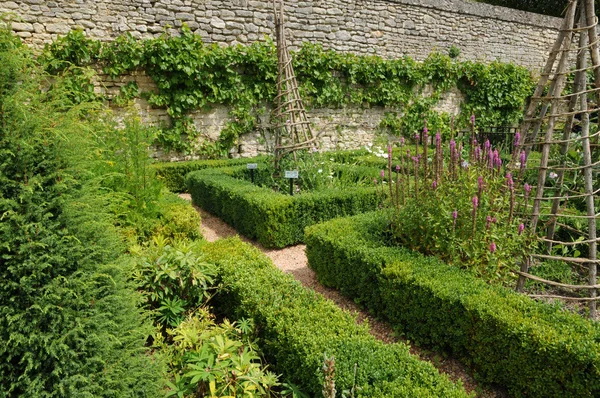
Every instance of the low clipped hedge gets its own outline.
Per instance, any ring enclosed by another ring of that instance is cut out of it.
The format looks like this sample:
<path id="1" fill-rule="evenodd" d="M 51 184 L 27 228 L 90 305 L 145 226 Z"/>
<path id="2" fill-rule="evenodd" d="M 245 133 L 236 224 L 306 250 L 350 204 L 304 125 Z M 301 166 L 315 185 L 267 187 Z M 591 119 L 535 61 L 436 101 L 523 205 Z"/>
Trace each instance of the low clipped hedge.
<path id="1" fill-rule="evenodd" d="M 293 196 L 275 192 L 267 188 L 259 187 L 248 181 L 233 177 L 243 173 L 244 167 L 234 168 L 212 169 L 196 171 L 187 175 L 186 184 L 195 204 L 219 217 L 232 226 L 240 233 L 249 238 L 256 240 L 265 247 L 278 248 L 299 243 L 304 241 L 304 227 L 341 216 L 351 215 L 375 209 L 380 199 L 375 187 L 358 187 L 350 189 L 336 189 Z"/>
<path id="2" fill-rule="evenodd" d="M 186 192 L 185 177 L 189 172 L 206 169 L 228 167 L 252 163 L 262 162 L 267 158 L 263 157 L 249 158 L 223 159 L 221 160 L 204 160 L 177 162 L 167 162 L 155 163 L 153 166 L 156 172 L 156 175 L 164 181 L 165 185 L 170 191 L 178 193 L 181 192 Z"/>
<path id="3" fill-rule="evenodd" d="M 433 257 L 427 257 L 402 248 L 385 247 L 385 231 L 389 220 L 384 211 L 335 220 L 308 228 L 306 232 L 307 255 L 310 267 L 316 271 L 319 279 L 324 285 L 334 287 L 363 304 L 415 341 L 448 350 L 473 368 L 477 378 L 483 382 L 506 386 L 512 395 L 518 397 L 600 397 L 600 325 L 554 306 L 541 303 L 502 287 L 489 285 L 464 271 L 448 265 Z"/>
<path id="4" fill-rule="evenodd" d="M 269 362 L 277 373 L 282 373 L 286 379 L 298 385 L 304 392 L 313 397 L 321 396 L 324 380 L 322 368 L 324 356 L 335 358 L 335 386 L 339 394 L 356 386 L 356 397 L 467 397 L 462 386 L 454 384 L 436 370 L 431 364 L 424 362 L 409 354 L 409 348 L 403 344 L 384 344 L 370 335 L 366 326 L 356 324 L 354 317 L 313 291 L 303 287 L 289 275 L 284 274 L 273 266 L 269 259 L 254 248 L 235 238 L 202 245 L 205 260 L 217 264 L 223 290 L 215 299 L 215 308 L 230 319 L 252 318 L 259 332 L 259 342 Z M 355 363 L 357 371 L 354 378 Z"/>

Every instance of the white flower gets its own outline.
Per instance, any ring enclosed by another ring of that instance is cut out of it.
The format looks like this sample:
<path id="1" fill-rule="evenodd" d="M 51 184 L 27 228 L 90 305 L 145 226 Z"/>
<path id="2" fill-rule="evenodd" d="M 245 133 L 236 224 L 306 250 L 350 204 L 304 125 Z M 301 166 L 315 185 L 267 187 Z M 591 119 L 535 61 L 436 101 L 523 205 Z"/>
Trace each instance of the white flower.
<path id="1" fill-rule="evenodd" d="M 388 158 L 388 154 L 382 154 L 382 157 L 386 159 Z"/>
<path id="2" fill-rule="evenodd" d="M 549 174 L 549 178 L 552 179 L 556 179 L 558 176 L 559 175 L 553 172 L 550 172 Z"/>
<path id="3" fill-rule="evenodd" d="M 318 173 L 322 173 L 322 171 L 324 170 L 320 169 L 319 168 Z"/>

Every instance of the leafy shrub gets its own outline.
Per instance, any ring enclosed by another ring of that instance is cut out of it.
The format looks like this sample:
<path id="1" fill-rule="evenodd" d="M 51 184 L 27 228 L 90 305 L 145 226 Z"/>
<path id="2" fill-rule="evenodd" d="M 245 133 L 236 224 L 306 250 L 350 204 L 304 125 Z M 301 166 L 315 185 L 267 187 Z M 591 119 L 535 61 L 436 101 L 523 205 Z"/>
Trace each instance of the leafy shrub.
<path id="1" fill-rule="evenodd" d="M 335 287 L 387 320 L 402 333 L 420 343 L 448 350 L 471 366 L 477 378 L 483 382 L 504 385 L 513 396 L 556 397 L 571 396 L 597 396 L 600 392 L 600 375 L 598 371 L 600 360 L 600 327 L 595 323 L 564 311 L 559 307 L 541 303 L 502 287 L 489 285 L 468 273 L 432 257 L 428 257 L 402 248 L 387 246 L 385 232 L 389 222 L 388 215 L 380 212 L 339 219 L 308 228 L 306 232 L 307 253 L 309 264 L 317 273 L 319 280 L 327 286 Z"/>
<path id="2" fill-rule="evenodd" d="M 292 196 L 274 192 L 269 189 L 256 186 L 249 182 L 237 179 L 231 176 L 237 169 L 199 170 L 187 175 L 186 182 L 194 203 L 222 219 L 229 224 L 235 227 L 237 231 L 251 239 L 255 239 L 266 247 L 283 247 L 303 241 L 304 227 L 339 216 L 354 214 L 374 209 L 379 202 L 377 191 L 371 187 L 358 187 L 354 189 L 339 189 Z M 241 172 L 244 168 L 238 168 L 236 172 Z"/>
<path id="3" fill-rule="evenodd" d="M 176 246 L 164 245 L 165 241 L 160 238 L 156 238 L 153 245 L 143 254 L 138 247 L 134 252 L 139 257 L 134 268 L 133 279 L 142 291 L 146 293 L 147 308 L 158 312 L 157 323 L 163 327 L 175 327 L 181 323 L 190 312 L 203 305 L 213 289 L 216 275 L 216 270 L 213 265 L 204 261 L 193 249 L 193 244 L 175 241 Z"/>
<path id="4" fill-rule="evenodd" d="M 243 320 L 238 324 L 225 321 L 219 325 L 215 324 L 214 316 L 201 307 L 173 329 L 168 330 L 172 345 L 160 340 L 153 344 L 171 359 L 171 365 L 175 376 L 173 382 L 169 383 L 171 390 L 166 396 L 257 396 L 264 397 L 279 396 L 272 390 L 280 385 L 277 376 L 262 366 L 260 354 L 256 345 L 251 339 L 253 333 L 251 322 Z"/>
<path id="5" fill-rule="evenodd" d="M 428 363 L 419 360 L 409 354 L 408 347 L 402 344 L 385 344 L 376 340 L 370 335 L 366 326 L 356 324 L 354 317 L 313 291 L 304 288 L 289 275 L 285 275 L 275 268 L 269 260 L 255 249 L 236 239 L 228 239 L 201 246 L 207 260 L 215 262 L 219 269 L 224 291 L 215 297 L 217 309 L 230 317 L 246 317 L 254 321 L 259 331 L 259 341 L 267 358 L 273 367 L 312 396 L 320 396 L 323 386 L 324 376 L 321 370 L 324 356 L 335 358 L 335 384 L 338 391 L 347 393 L 354 388 L 358 397 L 381 396 L 389 392 L 394 396 L 415 397 L 466 397 L 462 387 L 453 384 Z"/>

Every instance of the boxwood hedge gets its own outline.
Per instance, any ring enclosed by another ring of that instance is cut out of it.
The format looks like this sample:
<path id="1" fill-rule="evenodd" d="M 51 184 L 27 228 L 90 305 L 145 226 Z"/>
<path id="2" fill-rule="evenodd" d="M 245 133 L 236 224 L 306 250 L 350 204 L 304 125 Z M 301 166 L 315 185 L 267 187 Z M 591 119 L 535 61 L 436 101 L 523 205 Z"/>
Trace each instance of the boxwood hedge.
<path id="1" fill-rule="evenodd" d="M 264 162 L 267 157 L 261 156 L 262 157 L 250 158 L 223 159 L 217 160 L 203 160 L 176 162 L 160 162 L 153 165 L 156 171 L 156 175 L 164 181 L 166 187 L 173 192 L 186 192 L 187 188 L 185 184 L 185 177 L 189 172 L 206 169 L 213 168 L 229 167 L 251 163 L 255 163 Z"/>
<path id="2" fill-rule="evenodd" d="M 367 326 L 357 324 L 353 316 L 311 290 L 305 288 L 290 276 L 275 268 L 268 258 L 251 246 L 234 238 L 203 245 L 202 250 L 206 260 L 217 264 L 223 289 L 215 299 L 215 309 L 231 319 L 244 317 L 253 319 L 259 332 L 259 341 L 268 361 L 277 373 L 283 373 L 284 378 L 300 386 L 303 391 L 313 397 L 321 396 L 324 380 L 322 368 L 324 356 L 335 358 L 335 383 L 338 395 L 355 387 L 357 397 L 468 397 L 460 384 L 454 384 L 441 374 L 430 364 L 410 355 L 408 347 L 403 344 L 384 344 L 370 335 Z"/>
<path id="3" fill-rule="evenodd" d="M 335 189 L 293 196 L 275 192 L 269 189 L 256 186 L 248 181 L 233 177 L 243 173 L 245 168 L 236 168 L 208 169 L 189 173 L 186 178 L 186 184 L 194 203 L 225 221 L 246 237 L 256 240 L 266 247 L 280 248 L 304 241 L 304 227 L 340 216 L 357 214 L 375 209 L 380 199 L 375 187 L 358 187 L 350 189 Z"/>
<path id="4" fill-rule="evenodd" d="M 483 382 L 505 385 L 511 394 L 518 397 L 600 397 L 600 325 L 554 306 L 541 303 L 502 287 L 489 285 L 467 273 L 431 257 L 427 257 L 402 248 L 386 247 L 385 235 L 388 219 L 383 211 L 334 220 L 308 228 L 306 232 L 307 254 L 310 266 L 324 285 L 334 287 L 368 307 L 376 314 L 386 319 L 398 330 L 418 342 L 448 350 L 473 368 L 477 378 Z"/>

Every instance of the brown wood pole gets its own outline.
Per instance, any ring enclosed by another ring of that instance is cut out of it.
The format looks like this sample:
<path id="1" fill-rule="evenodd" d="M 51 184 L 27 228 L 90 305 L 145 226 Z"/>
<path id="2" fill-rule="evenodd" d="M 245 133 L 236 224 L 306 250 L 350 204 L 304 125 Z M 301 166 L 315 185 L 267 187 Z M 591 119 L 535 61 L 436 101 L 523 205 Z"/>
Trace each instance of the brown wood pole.
<path id="1" fill-rule="evenodd" d="M 565 157 L 568 151 L 569 145 L 568 140 L 572 131 L 575 114 L 569 114 L 563 130 L 562 138 L 563 142 L 560 148 L 560 157 L 562 159 L 562 165 L 559 169 L 555 191 L 559 192 L 564 182 L 564 177 L 566 164 Z M 576 63 L 576 73 L 573 85 L 572 93 L 578 93 L 586 90 L 585 79 L 586 73 L 584 59 L 578 56 Z M 556 228 L 557 218 L 553 217 L 550 221 L 546 234 L 547 242 L 547 253 L 551 254 L 553 244 L 549 240 L 553 240 Z M 578 95 L 572 95 L 569 102 L 568 113 L 573 113 L 577 105 L 578 99 Z M 560 204 L 560 200 L 558 197 L 552 200 L 552 206 L 550 212 L 551 215 L 556 215 L 559 209 Z M 585 48 L 589 43 L 587 34 L 579 34 L 579 48 Z M 587 22 L 584 13 L 581 12 L 578 24 L 579 29 L 585 26 Z"/>
<path id="2" fill-rule="evenodd" d="M 589 113 L 585 112 L 583 117 L 582 142 L 585 168 L 583 169 L 586 198 L 586 204 L 588 219 L 588 225 L 589 233 L 588 240 L 593 240 L 589 245 L 589 253 L 588 258 L 592 260 L 589 264 L 589 284 L 594 286 L 597 282 L 597 266 L 596 261 L 597 257 L 596 226 L 594 196 L 592 160 L 591 156 L 589 132 Z M 600 59 L 598 48 L 598 42 L 596 28 L 596 18 L 594 6 L 594 0 L 585 0 L 587 18 L 588 29 L 593 65 L 599 65 Z M 597 310 L 596 301 L 592 300 L 589 305 L 590 317 L 595 320 L 597 316 Z M 600 87 L 600 83 L 599 74 L 595 73 L 595 83 L 596 87 Z M 585 91 L 582 95 L 582 107 L 587 108 Z M 598 290 L 594 289 L 590 291 L 590 297 L 595 299 Z"/>

